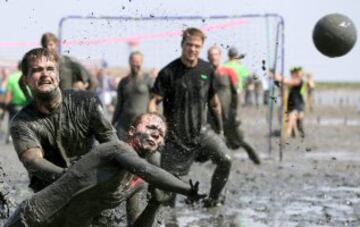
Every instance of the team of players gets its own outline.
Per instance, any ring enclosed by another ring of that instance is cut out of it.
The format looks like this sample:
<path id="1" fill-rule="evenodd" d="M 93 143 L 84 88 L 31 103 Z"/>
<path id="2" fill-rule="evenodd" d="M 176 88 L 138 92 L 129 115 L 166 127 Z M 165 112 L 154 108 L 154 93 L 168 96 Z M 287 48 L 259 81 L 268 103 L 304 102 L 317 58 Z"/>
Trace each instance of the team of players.
<path id="1" fill-rule="evenodd" d="M 215 46 L 209 49 L 208 54 L 209 64 L 198 57 L 205 41 L 205 34 L 197 28 L 189 28 L 183 32 L 181 44 L 182 50 L 181 56 L 163 67 L 155 81 L 141 71 L 143 57 L 140 52 L 133 52 L 129 58 L 131 73 L 119 83 L 117 107 L 112 121 L 114 127 L 106 120 L 99 99 L 90 92 L 60 89 L 63 75 L 59 71 L 62 61 L 51 48 L 42 48 L 34 49 L 25 54 L 21 65 L 25 83 L 31 89 L 32 99 L 29 105 L 22 109 L 12 121 L 11 129 L 14 145 L 20 159 L 28 171 L 31 178 L 31 186 L 36 193 L 29 199 L 23 202 L 9 220 L 6 226 L 90 226 L 94 217 L 100 215 L 103 210 L 118 206 L 123 201 L 127 201 L 128 222 L 129 226 L 151 226 L 160 203 L 169 202 L 174 205 L 176 195 L 168 192 L 179 193 L 188 196 L 189 202 L 201 199 L 206 207 L 216 206 L 224 202 L 223 191 L 229 177 L 232 162 L 230 149 L 243 147 L 256 164 L 261 163 L 252 147 L 244 141 L 238 117 L 238 80 L 235 73 L 232 69 L 220 66 L 220 49 Z M 210 160 L 216 165 L 211 181 L 211 186 L 207 197 L 198 193 L 198 183 L 188 185 L 179 179 L 188 174 L 193 162 L 202 162 Z M 138 207 L 138 192 L 143 190 L 144 181 L 148 182 L 151 196 L 146 208 Z M 158 113 L 158 106 L 162 101 L 164 117 Z M 52 46 L 44 43 L 44 47 Z"/>

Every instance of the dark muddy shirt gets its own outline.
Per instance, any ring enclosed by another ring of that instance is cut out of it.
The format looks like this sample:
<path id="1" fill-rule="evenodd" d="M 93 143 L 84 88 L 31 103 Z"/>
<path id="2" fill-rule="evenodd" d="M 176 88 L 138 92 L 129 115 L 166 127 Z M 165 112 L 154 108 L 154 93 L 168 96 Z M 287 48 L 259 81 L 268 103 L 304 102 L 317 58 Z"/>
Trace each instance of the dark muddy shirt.
<path id="1" fill-rule="evenodd" d="M 89 72 L 78 62 L 77 62 L 71 58 L 64 55 L 60 57 L 59 62 L 60 87 L 62 89 L 72 89 L 75 82 L 80 81 L 84 82 L 91 83 L 91 76 Z"/>
<path id="2" fill-rule="evenodd" d="M 19 156 L 25 151 L 31 148 L 39 148 L 43 151 L 44 158 L 56 165 L 64 168 L 69 166 L 69 159 L 78 157 L 90 151 L 96 140 L 101 143 L 116 140 L 117 138 L 115 131 L 108 120 L 105 119 L 100 102 L 93 93 L 85 91 L 78 92 L 70 91 L 63 91 L 63 102 L 60 108 L 52 113 L 47 115 L 41 113 L 36 110 L 34 103 L 31 103 L 22 109 L 12 122 L 10 130 L 15 149 Z M 32 184 L 36 181 L 35 177 L 31 178 Z"/>
<path id="3" fill-rule="evenodd" d="M 135 118 L 137 116 L 147 111 L 147 107 L 150 97 L 150 91 L 153 84 L 153 79 L 145 74 L 138 78 L 134 78 L 130 76 L 123 78 L 120 82 L 118 86 L 117 97 L 117 104 L 115 112 L 114 120 L 116 127 L 121 129 L 127 132 L 128 129 L 131 123 Z"/>
<path id="4" fill-rule="evenodd" d="M 303 85 L 303 81 L 301 81 L 299 85 L 291 87 L 289 92 L 288 101 L 288 111 L 294 111 L 292 110 L 303 111 L 304 109 L 304 102 L 303 97 L 301 93 L 301 89 Z"/>
<path id="5" fill-rule="evenodd" d="M 167 120 L 169 132 L 167 137 L 170 139 L 174 139 L 182 144 L 192 146 L 198 143 L 201 130 L 206 124 L 207 120 L 208 102 L 215 95 L 215 90 L 213 85 L 214 75 L 214 71 L 210 64 L 200 59 L 195 67 L 191 68 L 185 66 L 179 58 L 175 60 L 161 70 L 155 82 L 152 92 L 163 97 L 163 102 L 164 114 Z"/>

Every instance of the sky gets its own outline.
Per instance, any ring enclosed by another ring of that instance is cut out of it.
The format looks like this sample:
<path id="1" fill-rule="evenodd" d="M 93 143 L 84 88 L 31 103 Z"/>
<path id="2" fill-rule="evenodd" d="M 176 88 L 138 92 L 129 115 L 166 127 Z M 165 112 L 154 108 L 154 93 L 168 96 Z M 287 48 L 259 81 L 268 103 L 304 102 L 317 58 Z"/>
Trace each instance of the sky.
<path id="1" fill-rule="evenodd" d="M 357 65 L 360 58 L 360 46 L 358 42 L 349 54 L 339 58 L 328 58 L 319 53 L 314 46 L 312 40 L 312 32 L 315 24 L 322 17 L 330 13 L 341 13 L 351 18 L 359 31 L 360 25 L 360 1 L 350 0 L 304 0 L 300 1 L 284 0 L 223 0 L 219 1 L 209 0 L 170 0 L 166 1 L 154 0 L 104 0 L 100 1 L 86 0 L 68 1 L 14 0 L 1 0 L 0 5 L 0 43 L 19 42 L 26 42 L 37 43 L 44 32 L 51 32 L 58 34 L 59 21 L 62 17 L 70 15 L 93 16 L 130 16 L 134 17 L 151 16 L 157 17 L 164 16 L 196 16 L 206 17 L 214 15 L 233 15 L 254 14 L 275 13 L 281 15 L 285 21 L 285 76 L 290 67 L 297 65 L 303 66 L 307 71 L 312 72 L 318 81 L 348 81 L 360 82 L 360 69 Z M 17 47 L 0 45 L 0 59 L 20 59 L 30 47 Z M 165 46 L 159 46 L 154 53 L 161 57 L 168 56 L 169 63 L 174 56 L 179 55 L 178 51 L 168 55 Z M 169 29 L 175 25 L 170 22 L 152 23 L 154 30 Z M 129 23 L 113 29 L 119 30 L 123 29 L 128 31 L 135 26 Z M 145 26 L 138 22 L 137 32 L 141 32 Z M 106 37 L 110 34 L 102 35 L 103 31 L 99 28 L 97 37 Z M 121 58 L 108 60 L 112 62 L 117 61 L 127 63 Z M 110 46 L 108 51 L 116 51 L 117 46 Z M 67 24 L 66 29 L 72 28 L 72 24 Z M 123 53 L 125 49 L 119 47 L 119 52 Z M 187 25 L 192 26 L 191 21 L 187 21 Z M 257 35 L 249 32 L 249 37 Z M 245 54 L 251 58 L 251 53 Z M 179 29 L 174 27 L 175 32 Z M 127 53 L 121 55 L 126 57 Z"/>

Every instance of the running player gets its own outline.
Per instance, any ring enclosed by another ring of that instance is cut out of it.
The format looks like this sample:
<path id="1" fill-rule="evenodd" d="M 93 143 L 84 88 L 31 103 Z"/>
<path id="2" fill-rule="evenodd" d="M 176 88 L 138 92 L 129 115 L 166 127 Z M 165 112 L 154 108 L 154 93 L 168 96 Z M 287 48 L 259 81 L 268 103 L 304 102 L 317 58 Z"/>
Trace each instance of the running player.
<path id="1" fill-rule="evenodd" d="M 149 111 L 157 111 L 157 105 L 163 101 L 163 110 L 168 124 L 169 130 L 164 150 L 161 154 L 161 167 L 177 176 L 182 176 L 187 175 L 191 166 L 194 161 L 205 162 L 203 161 L 211 160 L 217 165 L 212 178 L 209 196 L 204 202 L 204 206 L 215 206 L 221 202 L 220 194 L 225 186 L 228 179 L 231 167 L 231 159 L 228 148 L 222 138 L 223 134 L 223 130 L 221 110 L 221 105 L 213 85 L 214 79 L 214 71 L 210 64 L 198 58 L 205 39 L 204 33 L 196 28 L 188 28 L 183 33 L 181 44 L 182 50 L 181 57 L 171 62 L 161 70 L 155 82 L 152 92 L 153 94 L 148 107 Z M 207 109 L 208 105 L 214 117 L 217 134 L 212 130 L 207 127 Z"/>
<path id="2" fill-rule="evenodd" d="M 215 88 L 219 97 L 221 103 L 223 120 L 224 128 L 224 133 L 228 147 L 232 149 L 237 149 L 240 147 L 244 148 L 248 155 L 251 160 L 256 164 L 260 164 L 260 160 L 257 155 L 255 151 L 244 139 L 243 132 L 240 128 L 241 121 L 238 117 L 238 82 L 236 74 L 231 68 L 223 67 L 220 65 L 221 59 L 221 49 L 217 46 L 212 46 L 208 51 L 208 60 L 215 70 Z"/>
<path id="3" fill-rule="evenodd" d="M 112 122 L 115 127 L 117 131 L 118 136 L 122 141 L 126 138 L 128 129 L 131 123 L 135 117 L 142 113 L 146 112 L 148 103 L 150 99 L 150 91 L 153 84 L 153 79 L 149 75 L 144 73 L 142 69 L 143 63 L 143 55 L 140 51 L 135 51 L 130 54 L 129 59 L 130 70 L 130 74 L 121 80 L 118 86 L 117 95 L 117 102 L 115 110 L 113 117 Z"/>
<path id="4" fill-rule="evenodd" d="M 240 100 L 238 100 L 242 103 L 244 103 L 244 97 L 245 87 L 247 79 L 250 74 L 250 73 L 246 66 L 239 61 L 244 58 L 246 54 L 240 54 L 237 48 L 235 47 L 230 47 L 228 53 L 228 61 L 225 62 L 224 67 L 227 67 L 232 69 L 236 72 L 238 80 L 238 85 Z"/>

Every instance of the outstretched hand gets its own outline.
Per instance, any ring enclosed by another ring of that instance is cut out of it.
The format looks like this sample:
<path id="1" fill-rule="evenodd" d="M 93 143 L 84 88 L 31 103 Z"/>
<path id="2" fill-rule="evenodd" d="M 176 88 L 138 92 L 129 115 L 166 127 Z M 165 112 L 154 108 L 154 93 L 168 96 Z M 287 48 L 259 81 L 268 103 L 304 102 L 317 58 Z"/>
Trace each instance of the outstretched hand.
<path id="1" fill-rule="evenodd" d="M 198 193 L 199 189 L 199 181 L 197 181 L 196 180 L 195 185 L 191 179 L 189 181 L 190 186 L 190 190 L 188 196 L 187 195 L 187 200 L 191 202 L 192 203 L 204 198 L 208 195 L 205 194 L 200 194 Z"/>

